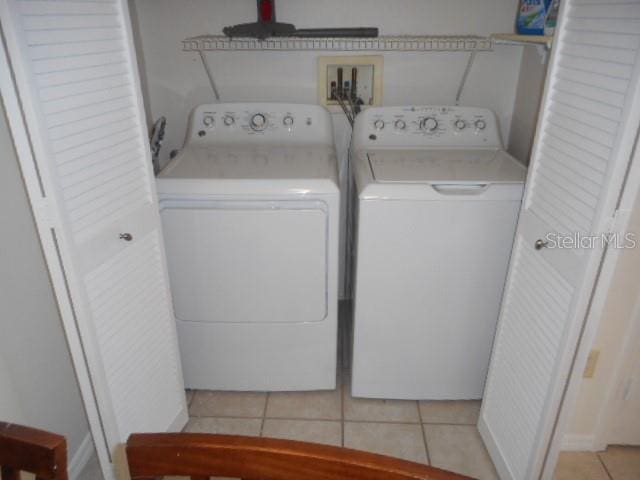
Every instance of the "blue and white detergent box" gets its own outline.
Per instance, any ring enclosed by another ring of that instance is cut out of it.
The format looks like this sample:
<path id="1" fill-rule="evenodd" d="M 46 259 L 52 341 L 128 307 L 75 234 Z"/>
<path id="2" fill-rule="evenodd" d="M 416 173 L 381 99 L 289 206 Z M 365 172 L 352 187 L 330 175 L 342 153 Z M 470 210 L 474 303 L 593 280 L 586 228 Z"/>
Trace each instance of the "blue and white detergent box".
<path id="1" fill-rule="evenodd" d="M 520 0 L 519 12 L 517 22 L 517 32 L 521 34 L 532 35 L 543 35 L 546 17 L 548 11 L 553 0 Z"/>

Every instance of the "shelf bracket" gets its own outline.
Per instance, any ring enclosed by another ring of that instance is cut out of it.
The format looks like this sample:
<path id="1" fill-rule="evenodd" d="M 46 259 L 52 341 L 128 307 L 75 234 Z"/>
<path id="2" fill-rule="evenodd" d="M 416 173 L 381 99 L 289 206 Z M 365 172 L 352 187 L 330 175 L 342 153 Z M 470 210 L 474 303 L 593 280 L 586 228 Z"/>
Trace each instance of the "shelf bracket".
<path id="1" fill-rule="evenodd" d="M 527 46 L 531 46 L 535 47 L 540 57 L 541 64 L 546 64 L 548 59 L 549 52 L 552 46 L 553 38 L 552 36 L 533 36 L 513 34 L 494 34 L 490 36 L 495 45 L 506 45 Z"/>

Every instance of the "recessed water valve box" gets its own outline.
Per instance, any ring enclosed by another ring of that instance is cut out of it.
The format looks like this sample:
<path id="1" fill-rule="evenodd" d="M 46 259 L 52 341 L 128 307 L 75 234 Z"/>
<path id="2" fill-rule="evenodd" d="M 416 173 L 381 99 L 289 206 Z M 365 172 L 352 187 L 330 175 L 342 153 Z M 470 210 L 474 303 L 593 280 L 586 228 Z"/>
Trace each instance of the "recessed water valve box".
<path id="1" fill-rule="evenodd" d="M 383 56 L 375 55 L 368 55 L 364 56 L 327 56 L 319 57 L 318 78 L 318 99 L 320 104 L 326 106 L 332 111 L 340 111 L 339 100 L 358 102 L 364 107 L 382 105 Z"/>

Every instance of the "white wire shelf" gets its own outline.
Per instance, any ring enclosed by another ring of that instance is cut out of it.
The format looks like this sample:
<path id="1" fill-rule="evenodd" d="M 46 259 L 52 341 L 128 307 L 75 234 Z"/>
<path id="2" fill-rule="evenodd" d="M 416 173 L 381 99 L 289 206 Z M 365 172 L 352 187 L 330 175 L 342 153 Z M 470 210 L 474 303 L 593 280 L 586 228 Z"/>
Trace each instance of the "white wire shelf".
<path id="1" fill-rule="evenodd" d="M 262 41 L 254 38 L 238 38 L 230 39 L 224 36 L 216 35 L 201 35 L 183 40 L 183 51 L 190 52 L 215 51 L 308 51 L 312 50 L 323 51 L 387 51 L 410 52 L 426 52 L 433 51 L 448 52 L 463 51 L 467 52 L 478 51 L 493 51 L 493 41 L 490 37 L 470 36 L 384 36 L 373 38 L 311 38 L 289 37 L 273 37 Z"/>
<path id="2" fill-rule="evenodd" d="M 553 36 L 533 35 L 507 34 L 497 33 L 490 36 L 496 44 L 517 45 L 529 45 L 540 46 L 550 50 L 553 42 Z"/>

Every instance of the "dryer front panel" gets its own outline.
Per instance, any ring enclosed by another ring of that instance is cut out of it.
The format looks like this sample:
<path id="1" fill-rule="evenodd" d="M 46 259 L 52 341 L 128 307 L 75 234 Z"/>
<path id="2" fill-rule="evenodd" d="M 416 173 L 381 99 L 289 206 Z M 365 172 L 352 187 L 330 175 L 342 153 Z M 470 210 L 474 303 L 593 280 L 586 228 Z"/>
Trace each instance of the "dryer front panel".
<path id="1" fill-rule="evenodd" d="M 174 200 L 161 202 L 161 211 L 176 318 L 182 322 L 275 324 L 321 322 L 327 317 L 328 293 L 328 207 L 322 201 L 242 201 Z"/>

